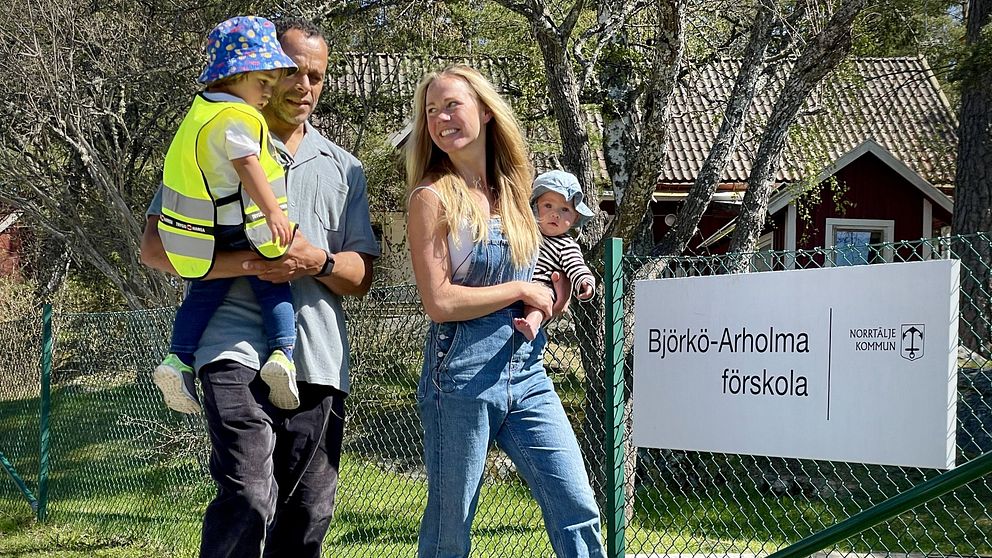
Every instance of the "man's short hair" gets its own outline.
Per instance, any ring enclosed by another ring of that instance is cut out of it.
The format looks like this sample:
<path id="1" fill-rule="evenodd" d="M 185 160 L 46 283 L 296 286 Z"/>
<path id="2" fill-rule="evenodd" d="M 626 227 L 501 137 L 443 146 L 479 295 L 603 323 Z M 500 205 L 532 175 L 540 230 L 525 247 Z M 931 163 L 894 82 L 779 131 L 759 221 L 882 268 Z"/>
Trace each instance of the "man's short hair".
<path id="1" fill-rule="evenodd" d="M 306 19 L 298 17 L 287 17 L 278 19 L 274 22 L 276 27 L 277 34 L 277 38 L 281 39 L 285 33 L 291 30 L 297 30 L 302 32 L 307 38 L 318 37 L 326 43 L 327 41 L 320 27 Z"/>

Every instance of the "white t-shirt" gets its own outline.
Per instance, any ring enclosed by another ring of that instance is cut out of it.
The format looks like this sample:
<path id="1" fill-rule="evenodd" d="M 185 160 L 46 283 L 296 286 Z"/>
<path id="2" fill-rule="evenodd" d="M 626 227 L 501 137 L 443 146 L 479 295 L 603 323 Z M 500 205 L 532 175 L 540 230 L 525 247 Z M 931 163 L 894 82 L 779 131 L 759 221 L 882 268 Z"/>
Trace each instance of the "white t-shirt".
<path id="1" fill-rule="evenodd" d="M 469 265 L 469 260 L 474 248 L 473 235 L 467 222 L 463 221 L 457 231 L 452 231 L 449 226 L 449 232 L 447 236 L 447 241 L 449 253 L 449 258 L 452 270 L 451 277 L 453 282 L 459 281 L 467 276 Z M 421 186 L 416 188 L 411 192 L 410 196 L 420 190 L 427 190 L 435 194 L 440 198 L 440 194 L 436 190 L 429 186 Z M 458 242 L 455 242 L 456 238 L 456 233 Z"/>
<path id="2" fill-rule="evenodd" d="M 252 155 L 260 156 L 260 140 L 239 120 L 232 120 L 224 127 L 214 127 L 206 138 L 208 150 L 216 156 L 211 159 L 226 162 L 214 168 L 202 168 L 203 173 L 215 197 L 223 197 L 237 193 L 241 180 L 230 161 Z M 217 208 L 217 224 L 222 225 L 240 225 L 244 217 L 239 203 L 230 203 Z M 241 98 L 227 93 L 213 92 L 204 92 L 203 96 L 208 100 L 216 102 L 232 102 L 245 103 Z"/>

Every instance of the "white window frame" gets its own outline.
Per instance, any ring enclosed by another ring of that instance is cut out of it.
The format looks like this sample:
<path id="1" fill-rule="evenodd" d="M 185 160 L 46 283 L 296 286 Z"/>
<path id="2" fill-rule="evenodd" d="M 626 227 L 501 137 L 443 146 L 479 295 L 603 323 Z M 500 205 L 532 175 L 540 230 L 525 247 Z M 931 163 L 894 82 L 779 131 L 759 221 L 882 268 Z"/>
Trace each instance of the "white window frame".
<path id="1" fill-rule="evenodd" d="M 843 229 L 865 231 L 882 231 L 882 243 L 894 243 L 894 220 L 851 219 L 835 218 L 827 218 L 825 225 L 825 247 L 829 249 L 837 248 L 834 242 L 836 229 Z M 882 249 L 882 260 L 890 264 L 893 260 L 893 252 L 890 245 Z M 832 256 L 825 259 L 825 266 L 830 267 L 836 266 Z"/>
<path id="2" fill-rule="evenodd" d="M 764 234 L 760 236 L 757 242 L 756 251 L 773 250 L 773 243 L 774 233 L 770 232 Z"/>
<path id="3" fill-rule="evenodd" d="M 769 232 L 760 236 L 755 247 L 755 254 L 752 258 L 751 267 L 754 271 L 770 271 L 775 269 L 774 261 L 767 261 L 768 256 L 761 258 L 757 253 L 764 252 L 772 252 L 774 249 L 773 243 L 774 239 L 774 232 Z M 761 267 L 759 269 L 759 263 Z"/>

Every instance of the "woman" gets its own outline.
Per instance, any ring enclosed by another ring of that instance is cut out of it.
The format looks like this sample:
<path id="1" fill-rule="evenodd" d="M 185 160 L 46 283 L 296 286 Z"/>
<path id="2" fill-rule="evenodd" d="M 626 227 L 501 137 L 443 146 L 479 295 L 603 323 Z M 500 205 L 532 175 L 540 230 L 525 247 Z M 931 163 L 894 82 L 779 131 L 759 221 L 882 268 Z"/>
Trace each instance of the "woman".
<path id="1" fill-rule="evenodd" d="M 489 444 L 494 441 L 509 455 L 537 498 L 557 557 L 605 557 L 600 535 L 599 514 L 570 424 L 543 366 L 544 333 L 531 342 L 513 328 L 512 319 L 523 316 L 524 303 L 551 315 L 553 301 L 548 288 L 530 281 L 541 238 L 529 202 L 533 175 L 520 129 L 509 107 L 485 78 L 472 68 L 458 64 L 424 77 L 414 97 L 414 128 L 407 146 L 406 162 L 409 196 L 408 239 L 418 289 L 432 323 L 425 344 L 425 359 L 416 397 L 424 430 L 425 461 L 428 475 L 428 500 L 421 526 L 418 555 L 422 558 L 468 557 L 471 525 L 476 510 Z"/>

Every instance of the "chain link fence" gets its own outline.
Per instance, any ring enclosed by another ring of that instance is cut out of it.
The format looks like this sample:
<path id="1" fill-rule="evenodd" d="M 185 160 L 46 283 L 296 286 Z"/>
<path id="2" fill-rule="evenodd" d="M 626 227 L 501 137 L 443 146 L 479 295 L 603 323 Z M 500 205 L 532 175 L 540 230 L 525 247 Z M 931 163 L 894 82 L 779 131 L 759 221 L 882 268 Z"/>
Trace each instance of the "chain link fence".
<path id="1" fill-rule="evenodd" d="M 149 373 L 168 347 L 173 309 L 136 312 L 55 315 L 51 388 L 49 521 L 99 530 L 102 536 L 138 542 L 150 556 L 196 556 L 201 514 L 215 491 L 206 471 L 209 448 L 202 419 L 171 412 L 162 403 Z M 632 448 L 626 429 L 626 551 L 628 556 L 768 554 L 936 475 L 939 471 L 737 455 Z M 361 300 L 349 299 L 346 308 L 352 347 L 352 385 L 337 507 L 325 547 L 327 557 L 413 557 L 426 490 L 415 394 L 427 321 L 414 286 L 378 287 Z M 606 509 L 608 432 L 605 427 L 604 317 L 602 304 L 572 303 L 569 318 L 550 324 L 546 365 L 575 428 L 601 508 Z M 839 545 L 838 551 L 992 556 L 992 480 L 985 478 Z M 41 319 L 0 323 L 0 451 L 32 495 L 38 495 Z M 496 448 L 491 453 L 473 532 L 473 557 L 552 557 L 540 511 L 507 457 Z M 984 359 L 988 346 L 961 352 L 958 463 L 992 450 L 992 367 Z M 725 273 L 733 256 L 665 260 L 624 259 L 627 323 L 632 324 L 634 279 Z M 893 261 L 990 253 L 989 238 L 983 236 L 872 246 L 861 259 Z M 858 254 L 824 250 L 813 252 L 762 252 L 746 260 L 752 270 L 820 267 Z M 986 285 L 986 292 L 962 304 L 962 321 L 977 324 L 970 331 L 980 335 L 988 316 L 988 258 L 971 258 L 961 272 Z M 15 483 L 0 477 L 0 514 L 17 517 L 34 515 L 25 496 Z M 629 402 L 632 359 L 627 358 L 625 400 Z"/>
<path id="2" fill-rule="evenodd" d="M 940 474 L 938 470 L 739 455 L 630 448 L 628 467 L 634 474 L 627 489 L 633 500 L 627 532 L 627 554 L 648 555 L 690 552 L 717 555 L 762 554 L 779 550 Z M 850 245 L 834 249 L 659 259 L 624 257 L 626 318 L 633 318 L 632 281 L 655 278 L 718 275 L 741 269 L 754 272 L 951 258 L 961 259 L 960 343 L 958 354 L 958 397 L 957 464 L 962 464 L 992 450 L 992 345 L 988 329 L 992 243 L 986 234 L 873 245 Z M 991 556 L 992 548 L 992 479 L 986 477 L 901 515 L 825 551 L 866 553 L 956 556 Z M 631 359 L 625 360 L 627 375 L 631 374 Z"/>
<path id="3" fill-rule="evenodd" d="M 40 311 L 37 317 L 5 322 L 0 322 L 0 466 L 5 472 L 0 473 L 0 514 L 11 516 L 18 512 L 33 511 L 28 505 L 36 505 L 38 490 L 38 474 L 40 463 L 40 437 L 38 420 L 40 399 L 41 317 Z"/>

